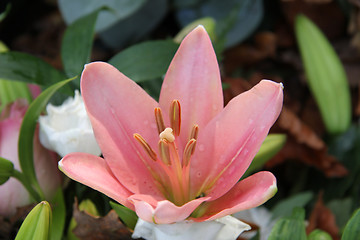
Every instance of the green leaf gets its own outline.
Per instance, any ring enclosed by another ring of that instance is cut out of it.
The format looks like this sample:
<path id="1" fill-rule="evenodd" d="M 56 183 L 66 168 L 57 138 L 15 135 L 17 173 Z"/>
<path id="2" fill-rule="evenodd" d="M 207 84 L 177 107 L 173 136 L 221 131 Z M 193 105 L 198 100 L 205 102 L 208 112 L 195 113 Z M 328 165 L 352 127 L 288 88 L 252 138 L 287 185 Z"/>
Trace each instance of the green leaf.
<path id="1" fill-rule="evenodd" d="M 343 66 L 339 58 L 331 45 L 324 35 L 320 30 L 313 22 L 303 15 L 299 15 L 296 19 L 295 26 L 297 40 L 309 85 L 313 95 L 317 103 L 327 130 L 331 134 L 336 134 L 344 132 L 349 128 L 351 121 L 351 103 L 349 87 L 347 77 Z"/>
<path id="2" fill-rule="evenodd" d="M 194 5 L 191 4 L 187 7 L 181 8 L 178 10 L 176 15 L 177 19 L 183 27 L 196 20 L 205 17 L 210 17 L 216 20 L 216 32 L 219 40 L 223 39 L 224 43 L 227 48 L 235 45 L 245 40 L 254 32 L 261 22 L 264 13 L 263 2 L 262 0 L 244 0 L 240 1 L 236 0 L 224 0 L 220 1 L 216 0 L 206 0 Z"/>
<path id="3" fill-rule="evenodd" d="M 64 197 L 63 194 L 61 186 L 56 192 L 55 196 L 54 197 L 51 201 L 51 205 L 53 206 L 53 215 L 52 222 L 50 230 L 50 240 L 61 240 L 62 238 L 63 233 L 65 225 L 66 215 L 66 210 Z"/>
<path id="4" fill-rule="evenodd" d="M 168 67 L 179 45 L 170 40 L 163 40 L 161 41 L 150 41 L 135 45 L 119 53 L 109 60 L 109 63 L 116 67 L 120 71 L 128 77 L 136 82 L 140 82 L 157 78 L 161 77 L 165 74 Z"/>
<path id="5" fill-rule="evenodd" d="M 305 225 L 304 221 L 305 213 L 304 209 L 300 208 L 295 208 L 293 211 L 292 216 L 283 218 L 277 221 L 271 232 L 269 237 L 268 240 L 306 240 L 307 238 L 305 229 Z"/>
<path id="6" fill-rule="evenodd" d="M 269 160 L 279 151 L 281 150 L 284 145 L 286 141 L 286 135 L 284 134 L 269 134 L 265 139 L 256 155 L 251 164 L 245 173 L 243 177 L 249 176 L 252 173 L 258 170 Z"/>
<path id="7" fill-rule="evenodd" d="M 32 96 L 28 87 L 26 83 L 22 82 L 4 80 L 0 79 L 0 111 L 1 113 L 2 108 L 6 106 L 6 104 L 10 103 L 16 100 L 17 99 L 22 98 L 27 99 L 28 103 L 32 101 Z"/>
<path id="8" fill-rule="evenodd" d="M 23 173 L 28 180 L 30 184 L 36 189 L 41 196 L 44 196 L 37 180 L 34 168 L 33 155 L 33 139 L 38 117 L 51 97 L 55 92 L 73 79 L 74 78 L 64 80 L 51 86 L 42 92 L 30 105 L 25 115 L 20 129 L 18 147 L 18 153 L 20 165 Z"/>
<path id="9" fill-rule="evenodd" d="M 4 158 L 0 157 L 0 185 L 4 184 L 12 175 L 14 170 L 14 166 L 12 162 L 11 161 Z"/>
<path id="10" fill-rule="evenodd" d="M 90 56 L 92 48 L 96 20 L 100 10 L 97 10 L 92 13 L 81 18 L 71 24 L 65 31 L 62 43 L 61 50 L 62 61 L 66 75 L 69 77 L 74 77 L 81 73 L 84 67 L 84 65 L 90 61 Z"/>
<path id="11" fill-rule="evenodd" d="M 104 8 L 110 9 L 110 11 L 101 11 L 98 18 L 96 25 L 96 30 L 101 31 L 110 27 L 119 21 L 130 16 L 145 4 L 147 0 L 101 0 L 103 1 L 95 0 L 57 0 L 59 8 L 67 24 L 71 24 L 78 19 L 96 11 L 97 9 Z"/>
<path id="12" fill-rule="evenodd" d="M 358 240 L 360 235 L 360 209 L 357 209 L 351 218 L 346 225 L 341 239 L 344 240 Z"/>
<path id="13" fill-rule="evenodd" d="M 23 223 L 20 228 L 15 240 L 47 240 L 49 239 L 51 223 L 52 215 L 51 208 L 48 202 L 44 201 L 36 205 L 30 212 L 25 219 Z"/>
<path id="14" fill-rule="evenodd" d="M 313 197 L 313 193 L 311 192 L 304 192 L 292 196 L 281 201 L 276 204 L 272 210 L 273 218 L 275 219 L 279 217 L 291 216 L 290 215 L 291 213 L 295 207 L 304 207 Z"/>
<path id="15" fill-rule="evenodd" d="M 7 52 L 0 53 L 0 79 L 16 81 L 20 81 L 30 83 L 34 83 L 43 86 L 48 86 L 66 78 L 61 73 L 50 65 L 39 58 L 33 56 L 25 53 L 11 51 Z"/>
<path id="16" fill-rule="evenodd" d="M 114 202 L 110 202 L 111 207 L 112 207 L 126 226 L 131 229 L 134 229 L 138 218 L 135 212 L 129 209 L 122 205 L 118 204 Z"/>

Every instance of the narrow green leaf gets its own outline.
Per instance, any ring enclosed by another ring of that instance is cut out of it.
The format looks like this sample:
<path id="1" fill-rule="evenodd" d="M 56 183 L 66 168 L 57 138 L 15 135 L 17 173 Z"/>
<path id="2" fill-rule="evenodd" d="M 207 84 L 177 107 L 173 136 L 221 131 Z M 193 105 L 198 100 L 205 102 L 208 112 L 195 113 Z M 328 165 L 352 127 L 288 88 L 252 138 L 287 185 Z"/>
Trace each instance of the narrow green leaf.
<path id="1" fill-rule="evenodd" d="M 135 212 L 129 209 L 122 205 L 118 204 L 114 202 L 110 202 L 110 206 L 113 208 L 120 218 L 128 228 L 133 229 L 134 229 L 137 222 L 138 218 Z"/>
<path id="2" fill-rule="evenodd" d="M 20 228 L 15 240 L 48 240 L 50 232 L 49 230 L 51 226 L 51 221 L 52 217 L 51 208 L 48 202 L 44 201 L 36 205 L 30 212 L 25 219 L 23 223 Z"/>
<path id="3" fill-rule="evenodd" d="M 305 16 L 301 15 L 296 17 L 295 27 L 297 40 L 304 66 L 309 86 L 317 103 L 327 130 L 331 134 L 336 134 L 344 132 L 349 128 L 351 121 L 351 103 L 349 87 L 347 77 L 343 66 L 339 58 L 331 45 L 319 28 Z"/>
<path id="4" fill-rule="evenodd" d="M 300 208 L 295 208 L 291 217 L 286 217 L 281 219 L 277 221 L 271 232 L 269 237 L 268 240 L 306 240 L 307 238 L 305 229 L 305 225 L 304 221 L 305 213 L 304 209 Z"/>
<path id="5" fill-rule="evenodd" d="M 95 29 L 95 25 L 99 11 L 99 9 L 77 20 L 70 25 L 69 25 L 64 34 L 61 49 L 62 62 L 64 67 L 65 72 L 68 77 L 73 77 L 79 75 L 83 69 L 85 64 L 90 61 L 90 56 L 93 43 L 94 33 Z"/>
<path id="6" fill-rule="evenodd" d="M 57 191 L 54 197 L 51 201 L 51 205 L 53 206 L 53 215 L 52 222 L 50 230 L 50 240 L 61 240 L 62 238 L 65 225 L 66 215 L 66 211 L 65 202 L 61 186 Z"/>
<path id="7" fill-rule="evenodd" d="M 34 83 L 43 86 L 48 86 L 66 78 L 61 73 L 49 64 L 39 58 L 25 53 L 11 51 L 7 52 L 0 53 L 0 79 L 10 80 L 17 81 L 21 81 L 29 83 Z"/>
<path id="8" fill-rule="evenodd" d="M 353 215 L 346 225 L 341 239 L 344 240 L 358 240 L 360 235 L 360 209 L 357 209 L 354 213 Z"/>
<path id="9" fill-rule="evenodd" d="M 138 44 L 131 47 L 119 53 L 109 60 L 109 63 L 116 67 L 120 71 L 128 77 L 136 82 L 140 82 L 148 80 L 152 80 L 156 78 L 162 77 L 165 73 L 179 45 L 170 40 L 162 40 L 160 41 L 151 41 Z"/>
<path id="10" fill-rule="evenodd" d="M 59 89 L 69 82 L 75 78 L 64 80 L 51 86 L 42 92 L 30 105 L 24 117 L 20 130 L 18 146 L 19 151 L 18 153 L 20 165 L 23 173 L 26 177 L 31 185 L 36 189 L 41 196 L 43 195 L 38 182 L 36 176 L 34 168 L 33 155 L 33 139 L 38 117 L 53 94 Z"/>
<path id="11" fill-rule="evenodd" d="M 0 185 L 4 184 L 12 175 L 14 170 L 14 166 L 12 162 L 11 161 L 4 158 L 0 157 Z"/>

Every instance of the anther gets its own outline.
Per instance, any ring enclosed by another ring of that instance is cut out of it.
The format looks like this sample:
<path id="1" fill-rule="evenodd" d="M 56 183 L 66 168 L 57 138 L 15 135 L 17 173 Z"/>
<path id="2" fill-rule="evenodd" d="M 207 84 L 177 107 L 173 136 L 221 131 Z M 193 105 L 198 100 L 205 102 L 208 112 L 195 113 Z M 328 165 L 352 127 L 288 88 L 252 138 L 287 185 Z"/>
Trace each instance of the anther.
<path id="1" fill-rule="evenodd" d="M 181 109 L 180 104 L 178 100 L 173 100 L 170 107 L 169 117 L 170 119 L 170 125 L 174 132 L 174 135 L 179 136 L 180 132 L 181 124 Z"/>
<path id="2" fill-rule="evenodd" d="M 158 132 L 159 134 L 165 130 L 165 125 L 163 119 L 162 112 L 160 108 L 155 108 L 154 110 L 155 118 L 157 126 Z"/>
<path id="3" fill-rule="evenodd" d="M 164 139 L 168 141 L 169 142 L 174 142 L 175 138 L 174 134 L 173 133 L 173 129 L 171 128 L 165 128 L 164 131 L 163 131 L 159 134 L 159 138 L 162 139 Z"/>
<path id="4" fill-rule="evenodd" d="M 194 139 L 192 139 L 186 144 L 183 155 L 183 160 L 182 164 L 183 166 L 187 166 L 189 164 L 191 156 L 192 156 L 195 150 L 196 142 L 196 140 Z"/>
<path id="5" fill-rule="evenodd" d="M 139 142 L 144 149 L 152 160 L 156 161 L 157 160 L 157 156 L 153 149 L 150 146 L 146 141 L 140 134 L 136 133 L 133 135 L 135 139 Z"/>
<path id="6" fill-rule="evenodd" d="M 190 134 L 189 140 L 190 138 L 190 140 L 193 139 L 197 140 L 199 128 L 200 127 L 196 124 L 195 123 Z M 195 146 L 194 146 L 191 154 L 193 154 L 195 150 Z"/>
<path id="7" fill-rule="evenodd" d="M 160 139 L 158 144 L 159 148 L 160 160 L 161 158 L 162 162 L 168 166 L 170 166 L 171 165 L 170 154 L 168 143 L 164 139 Z"/>

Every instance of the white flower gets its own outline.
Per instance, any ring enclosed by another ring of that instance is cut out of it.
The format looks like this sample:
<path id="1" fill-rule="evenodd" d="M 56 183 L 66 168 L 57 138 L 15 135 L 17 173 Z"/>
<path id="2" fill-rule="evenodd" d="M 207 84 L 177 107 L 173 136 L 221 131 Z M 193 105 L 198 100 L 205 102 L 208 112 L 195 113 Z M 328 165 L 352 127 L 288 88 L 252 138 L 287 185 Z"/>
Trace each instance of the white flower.
<path id="1" fill-rule="evenodd" d="M 272 229 L 276 222 L 276 221 L 277 220 L 272 218 L 272 214 L 264 207 L 258 207 L 246 210 L 234 214 L 232 215 L 238 219 L 239 219 L 247 222 L 256 224 L 259 228 L 260 237 L 259 240 L 267 240 L 270 234 Z M 256 235 L 256 232 L 248 232 L 241 235 L 241 236 L 246 239 L 250 239 Z"/>
<path id="2" fill-rule="evenodd" d="M 39 117 L 40 133 L 40 141 L 45 147 L 56 152 L 62 157 L 71 152 L 82 152 L 100 156 L 101 151 L 95 139 L 92 127 L 89 119 L 80 93 L 76 89 L 74 98 L 70 97 L 60 106 L 53 106 L 52 104 L 48 104 L 46 108 L 48 115 L 42 116 Z"/>
<path id="3" fill-rule="evenodd" d="M 229 216 L 224 217 L 213 221 L 196 222 L 190 221 L 186 221 L 170 224 L 158 224 L 146 222 L 139 218 L 133 233 L 132 238 L 143 238 L 147 240 L 199 240 L 234 240 L 244 231 L 250 230 L 250 226 L 244 223 L 233 217 Z"/>

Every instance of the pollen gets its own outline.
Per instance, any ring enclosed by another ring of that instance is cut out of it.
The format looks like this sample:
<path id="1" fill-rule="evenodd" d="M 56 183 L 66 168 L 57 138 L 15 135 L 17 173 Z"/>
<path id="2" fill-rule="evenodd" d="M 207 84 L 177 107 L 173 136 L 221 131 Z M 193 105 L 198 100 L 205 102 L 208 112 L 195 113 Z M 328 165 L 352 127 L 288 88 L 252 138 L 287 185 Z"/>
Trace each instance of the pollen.
<path id="1" fill-rule="evenodd" d="M 159 138 L 162 139 L 164 139 L 169 142 L 173 142 L 175 141 L 175 137 L 173 133 L 173 129 L 168 127 L 163 130 L 165 131 L 163 131 L 159 134 Z"/>

